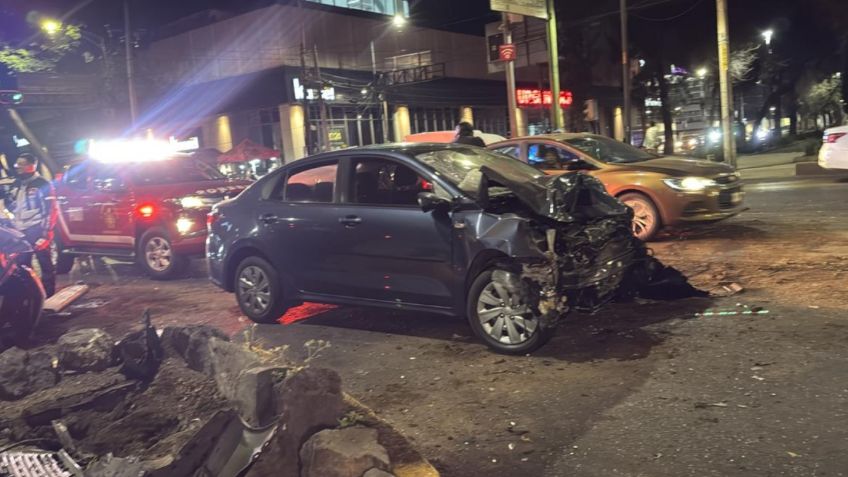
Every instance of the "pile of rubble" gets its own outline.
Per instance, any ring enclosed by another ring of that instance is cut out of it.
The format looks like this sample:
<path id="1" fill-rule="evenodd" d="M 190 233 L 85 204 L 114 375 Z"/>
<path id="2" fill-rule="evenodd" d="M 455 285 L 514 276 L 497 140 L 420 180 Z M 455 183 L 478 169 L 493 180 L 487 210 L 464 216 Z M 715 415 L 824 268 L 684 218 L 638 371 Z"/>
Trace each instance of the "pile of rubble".
<path id="1" fill-rule="evenodd" d="M 147 321 L 144 328 L 117 341 L 99 329 L 82 329 L 65 334 L 53 345 L 27 350 L 12 348 L 0 353 L 0 477 L 25 475 L 105 477 L 136 476 L 293 476 L 326 477 L 435 476 L 439 474 L 413 449 L 406 439 L 341 390 L 340 376 L 330 370 L 282 363 L 270 353 L 250 349 L 247 345 L 232 342 L 221 331 L 205 326 L 173 327 L 157 332 Z"/>

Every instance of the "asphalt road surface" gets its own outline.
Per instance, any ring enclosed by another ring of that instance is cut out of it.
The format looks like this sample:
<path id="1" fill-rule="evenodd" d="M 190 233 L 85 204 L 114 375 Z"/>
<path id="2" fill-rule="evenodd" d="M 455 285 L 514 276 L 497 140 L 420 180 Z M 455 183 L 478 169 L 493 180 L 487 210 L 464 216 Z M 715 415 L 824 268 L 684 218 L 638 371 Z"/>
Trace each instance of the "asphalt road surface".
<path id="1" fill-rule="evenodd" d="M 745 290 L 732 296 L 671 302 L 642 302 L 614 306 L 595 316 L 573 315 L 549 344 L 531 356 L 509 357 L 494 354 L 475 341 L 463 320 L 379 310 L 306 305 L 286 316 L 287 325 L 260 325 L 253 330 L 262 346 L 284 346 L 291 360 L 304 359 L 306 340 L 323 339 L 331 343 L 310 364 L 335 369 L 343 377 L 345 389 L 405 433 L 446 476 L 511 475 L 580 476 L 740 476 L 758 475 L 839 476 L 848 474 L 848 349 L 848 181 L 835 179 L 749 184 L 746 200 L 751 209 L 737 218 L 707 227 L 673 231 L 652 245 L 659 259 L 685 272 L 696 286 L 722 294 L 735 283 Z M 118 334 L 137 326 L 143 309 L 149 307 L 158 326 L 179 323 L 203 323 L 217 326 L 238 337 L 248 324 L 240 315 L 233 297 L 209 285 L 199 262 L 188 279 L 151 283 L 130 266 L 97 261 L 78 265 L 66 281 L 86 280 L 94 289 L 76 305 L 70 318 L 51 318 L 44 333 L 55 334 L 64 329 L 97 326 Z"/>

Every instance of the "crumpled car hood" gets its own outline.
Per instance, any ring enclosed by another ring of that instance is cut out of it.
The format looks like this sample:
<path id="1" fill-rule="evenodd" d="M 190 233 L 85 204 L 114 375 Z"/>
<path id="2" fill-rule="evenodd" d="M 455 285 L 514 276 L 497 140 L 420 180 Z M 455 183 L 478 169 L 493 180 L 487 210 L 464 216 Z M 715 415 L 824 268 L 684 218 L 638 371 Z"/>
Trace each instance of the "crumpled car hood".
<path id="1" fill-rule="evenodd" d="M 519 200 L 536 214 L 561 222 L 570 223 L 608 217 L 620 217 L 630 221 L 632 210 L 607 193 L 602 182 L 588 174 L 579 173 L 555 176 L 545 175 L 529 181 L 521 182 L 512 181 L 505 176 L 484 165 L 481 169 L 484 183 L 488 179 L 504 186 L 514 193 Z M 487 183 L 480 187 L 487 190 Z M 481 190 L 481 196 L 486 192 Z"/>

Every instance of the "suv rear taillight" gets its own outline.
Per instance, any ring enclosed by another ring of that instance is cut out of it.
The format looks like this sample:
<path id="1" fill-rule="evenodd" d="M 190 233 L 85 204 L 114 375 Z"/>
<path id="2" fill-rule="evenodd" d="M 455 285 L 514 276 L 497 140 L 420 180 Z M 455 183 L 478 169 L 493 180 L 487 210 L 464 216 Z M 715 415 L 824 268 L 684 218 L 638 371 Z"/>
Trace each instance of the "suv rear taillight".
<path id="1" fill-rule="evenodd" d="M 847 134 L 848 134 L 848 133 L 836 133 L 826 134 L 824 137 L 824 142 L 827 143 L 834 143 L 841 138 Z"/>
<path id="2" fill-rule="evenodd" d="M 136 213 L 141 217 L 146 219 L 151 218 L 155 215 L 156 211 L 156 207 L 152 204 L 143 204 L 136 208 Z"/>

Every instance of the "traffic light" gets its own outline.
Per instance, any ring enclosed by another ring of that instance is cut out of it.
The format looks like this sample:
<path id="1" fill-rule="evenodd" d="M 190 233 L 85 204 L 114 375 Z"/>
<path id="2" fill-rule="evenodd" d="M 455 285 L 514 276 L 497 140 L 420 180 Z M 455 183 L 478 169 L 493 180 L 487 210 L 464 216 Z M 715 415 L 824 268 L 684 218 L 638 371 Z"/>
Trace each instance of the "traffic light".
<path id="1" fill-rule="evenodd" d="M 598 121 L 598 103 L 596 99 L 590 99 L 584 101 L 584 120 L 588 122 Z"/>
<path id="2" fill-rule="evenodd" d="M 0 105 L 15 105 L 19 104 L 23 102 L 24 95 L 20 91 L 14 90 L 0 90 Z"/>

